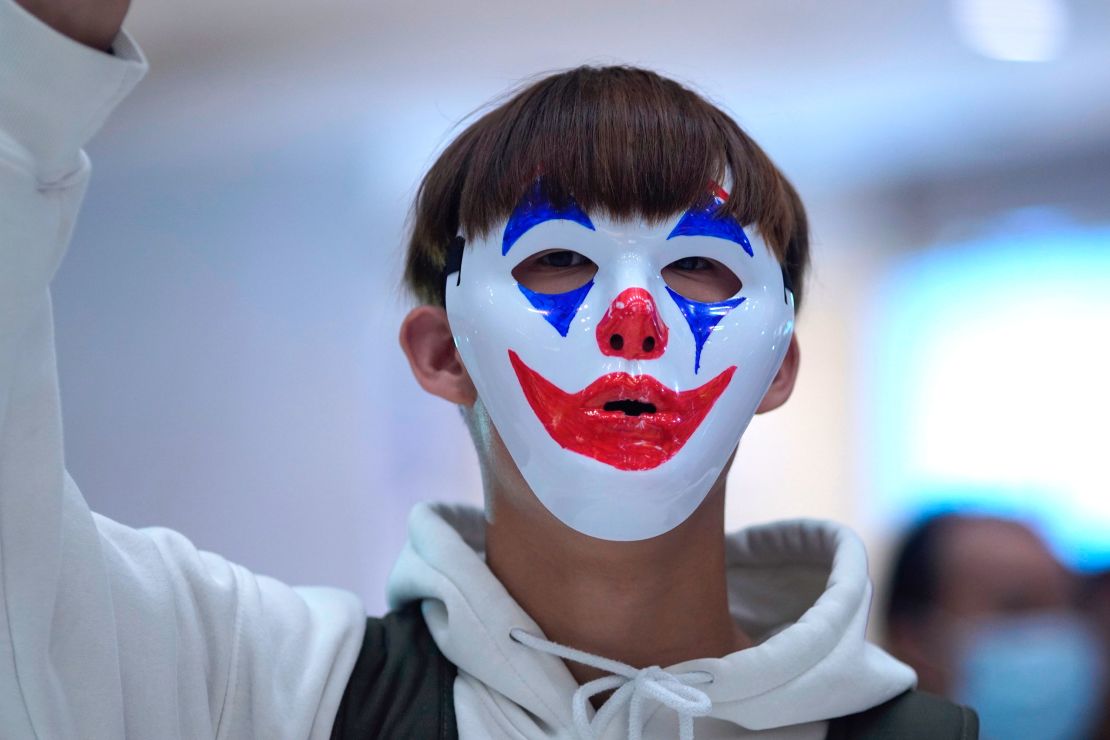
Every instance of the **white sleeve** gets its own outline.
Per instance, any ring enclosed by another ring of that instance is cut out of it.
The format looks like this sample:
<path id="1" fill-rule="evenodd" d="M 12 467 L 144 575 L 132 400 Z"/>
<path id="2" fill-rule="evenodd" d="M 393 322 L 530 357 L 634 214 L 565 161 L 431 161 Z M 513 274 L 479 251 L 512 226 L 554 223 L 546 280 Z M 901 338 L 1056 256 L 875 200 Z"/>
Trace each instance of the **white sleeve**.
<path id="1" fill-rule="evenodd" d="M 68 243 L 90 170 L 81 148 L 146 71 L 143 56 L 125 33 L 115 39 L 114 56 L 89 49 L 52 31 L 10 0 L 0 0 L 0 734 L 5 738 L 327 738 L 364 630 L 364 610 L 355 595 L 331 589 L 294 589 L 196 549 L 183 537 L 166 529 L 133 530 L 92 513 L 65 469 L 49 285 Z"/>

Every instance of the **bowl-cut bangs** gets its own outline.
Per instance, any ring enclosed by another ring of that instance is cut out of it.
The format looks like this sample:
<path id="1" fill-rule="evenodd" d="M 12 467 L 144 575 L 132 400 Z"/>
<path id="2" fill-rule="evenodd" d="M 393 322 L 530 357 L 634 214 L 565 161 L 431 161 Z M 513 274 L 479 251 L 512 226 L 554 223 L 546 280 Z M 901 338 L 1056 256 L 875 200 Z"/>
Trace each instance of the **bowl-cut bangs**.
<path id="1" fill-rule="evenodd" d="M 593 67 L 583 66 L 527 83 L 480 116 L 446 147 L 422 180 L 413 207 L 411 236 L 406 258 L 405 283 L 421 303 L 444 305 L 443 271 L 450 243 L 460 233 L 473 240 L 509 217 L 519 200 L 539 178 L 548 198 L 557 205 L 572 197 L 585 212 L 604 212 L 614 219 L 638 217 L 651 221 L 666 219 L 698 203 L 712 183 L 728 184 L 730 196 L 718 215 L 735 218 L 742 226 L 754 224 L 787 271 L 799 307 L 808 257 L 808 225 L 798 194 L 765 153 L 726 113 L 692 90 L 654 72 L 626 66 Z"/>

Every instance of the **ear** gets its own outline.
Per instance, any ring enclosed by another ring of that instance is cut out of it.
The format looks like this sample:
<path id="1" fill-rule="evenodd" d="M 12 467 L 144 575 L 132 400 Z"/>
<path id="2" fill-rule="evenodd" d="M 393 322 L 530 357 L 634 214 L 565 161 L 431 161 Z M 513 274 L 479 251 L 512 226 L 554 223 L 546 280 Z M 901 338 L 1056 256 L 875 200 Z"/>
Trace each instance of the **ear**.
<path id="1" fill-rule="evenodd" d="M 800 361 L 800 353 L 796 334 L 792 334 L 788 348 L 782 363 L 775 377 L 755 413 L 764 413 L 776 409 L 785 403 L 791 395 L 794 388 Z"/>
<path id="2" fill-rule="evenodd" d="M 399 336 L 401 346 L 409 362 L 413 375 L 422 388 L 428 392 L 456 404 L 472 406 L 477 398 L 476 389 L 457 352 L 445 309 L 437 306 L 423 305 L 411 310 L 402 323 Z"/>

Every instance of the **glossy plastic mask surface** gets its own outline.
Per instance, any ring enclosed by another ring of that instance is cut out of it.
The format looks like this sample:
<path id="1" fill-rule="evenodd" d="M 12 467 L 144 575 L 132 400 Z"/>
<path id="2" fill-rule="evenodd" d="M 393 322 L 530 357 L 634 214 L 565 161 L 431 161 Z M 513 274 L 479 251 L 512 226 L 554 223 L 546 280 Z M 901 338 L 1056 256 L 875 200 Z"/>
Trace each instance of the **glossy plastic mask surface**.
<path id="1" fill-rule="evenodd" d="M 456 345 L 493 423 L 527 483 L 552 514 L 576 531 L 607 540 L 638 540 L 657 536 L 681 524 L 702 502 L 723 469 L 783 361 L 793 328 L 793 297 L 784 287 L 780 265 L 759 236 L 730 220 L 711 218 L 723 195 L 656 225 L 639 220 L 619 221 L 581 212 L 573 203 L 558 210 L 534 194 L 523 200 L 509 220 L 465 247 L 461 270 L 446 277 L 446 305 Z M 594 278 L 572 290 L 553 294 L 535 292 L 517 282 L 512 270 L 527 259 L 550 249 L 578 251 L 598 266 Z M 663 268 L 686 257 L 712 258 L 729 269 L 743 282 L 737 294 L 711 303 L 690 300 L 666 285 Z"/>

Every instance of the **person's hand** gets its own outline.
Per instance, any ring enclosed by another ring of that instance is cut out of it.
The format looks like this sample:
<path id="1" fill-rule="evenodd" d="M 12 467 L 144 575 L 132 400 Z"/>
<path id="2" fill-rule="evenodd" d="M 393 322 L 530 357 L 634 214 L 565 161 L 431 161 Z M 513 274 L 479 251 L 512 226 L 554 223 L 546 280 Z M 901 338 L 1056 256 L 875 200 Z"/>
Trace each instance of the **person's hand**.
<path id="1" fill-rule="evenodd" d="M 120 29 L 131 0 L 14 0 L 33 15 L 59 32 L 77 41 L 102 51 L 107 51 Z"/>

